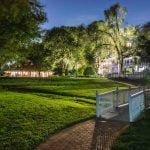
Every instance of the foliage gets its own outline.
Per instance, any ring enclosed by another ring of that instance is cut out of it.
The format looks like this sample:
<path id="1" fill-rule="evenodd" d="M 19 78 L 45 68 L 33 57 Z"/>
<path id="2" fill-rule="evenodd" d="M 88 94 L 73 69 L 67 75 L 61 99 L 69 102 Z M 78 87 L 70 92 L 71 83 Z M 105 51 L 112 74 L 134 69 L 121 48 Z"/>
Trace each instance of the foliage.
<path id="1" fill-rule="evenodd" d="M 77 77 L 77 70 L 73 69 L 69 71 L 68 74 L 70 76 Z"/>
<path id="2" fill-rule="evenodd" d="M 62 69 L 62 67 L 61 66 L 57 64 L 57 65 L 58 66 L 53 69 L 54 75 L 58 75 L 61 76 L 63 74 Z"/>
<path id="3" fill-rule="evenodd" d="M 109 30 L 101 30 L 101 32 L 102 32 L 108 36 L 108 39 L 111 49 L 115 49 L 116 54 L 117 52 L 118 59 L 120 66 L 120 72 L 122 72 L 123 66 L 123 61 L 124 57 L 126 57 L 133 54 L 133 51 L 135 51 L 135 43 L 134 43 L 136 36 L 137 29 L 133 26 L 125 26 L 125 16 L 127 12 L 127 9 L 119 4 L 119 3 L 116 4 L 112 5 L 110 8 L 104 11 L 105 17 L 107 24 L 107 29 Z"/>
<path id="4" fill-rule="evenodd" d="M 138 54 L 142 59 L 143 62 L 150 62 L 150 22 L 145 23 L 142 27 L 139 28 L 138 46 L 138 50 L 139 48 Z"/>
<path id="5" fill-rule="evenodd" d="M 92 65 L 94 65 L 96 61 L 96 57 L 94 51 L 90 51 L 89 49 L 85 51 L 85 57 L 87 61 L 87 64 Z"/>
<path id="6" fill-rule="evenodd" d="M 4 75 L 4 71 L 0 69 L 0 76 L 3 76 Z"/>
<path id="7" fill-rule="evenodd" d="M 3 62 L 5 62 L 9 60 L 13 57 L 15 57 L 17 50 L 27 46 L 31 41 L 35 37 L 39 36 L 39 25 L 44 22 L 45 22 L 46 18 L 46 15 L 43 10 L 43 7 L 38 0 L 11 0 L 12 1 L 5 0 L 1 0 L 0 3 L 0 30 L 1 28 L 0 35 L 0 58 L 3 57 Z"/>
<path id="8" fill-rule="evenodd" d="M 53 28 L 52 30 L 48 30 L 44 38 L 45 47 L 49 52 L 50 50 L 50 57 L 51 61 L 60 65 L 62 71 L 61 71 L 63 75 L 65 74 L 65 70 L 66 70 L 69 64 L 69 61 L 73 58 L 73 54 L 75 50 L 74 48 L 78 45 L 77 44 L 76 38 L 72 32 L 71 32 L 69 27 L 61 27 L 59 28 Z M 53 59 L 55 60 L 52 60 Z"/>
<path id="9" fill-rule="evenodd" d="M 80 67 L 77 71 L 77 75 L 79 76 L 83 76 L 84 71 L 84 67 Z"/>
<path id="10" fill-rule="evenodd" d="M 14 0 L 9 3 L 4 0 L 0 0 L 0 26 L 1 30 L 0 35 L 0 66 L 2 69 L 6 69 L 10 68 L 14 69 L 22 67 L 26 68 L 27 66 L 32 67 L 36 70 L 42 70 L 49 69 L 54 70 L 55 73 L 61 75 L 68 75 L 69 71 L 76 70 L 77 75 L 79 68 L 84 68 L 90 65 L 94 66 L 97 73 L 99 67 L 102 60 L 110 57 L 114 57 L 118 58 L 118 64 L 120 64 L 120 72 L 124 71 L 123 70 L 123 59 L 129 56 L 138 55 L 142 56 L 143 60 L 149 61 L 149 23 L 145 24 L 144 26 L 139 29 L 134 26 L 130 26 L 126 24 L 125 18 L 127 11 L 127 9 L 118 3 L 114 4 L 104 11 L 105 20 L 95 21 L 87 26 L 80 25 L 82 26 L 71 27 L 67 26 L 55 27 L 51 29 L 45 30 L 45 32 L 40 32 L 39 25 L 46 20 L 46 16 L 43 10 L 43 7 L 38 0 L 22 0 L 21 2 L 18 0 Z"/>
<path id="11" fill-rule="evenodd" d="M 131 124 L 129 128 L 123 133 L 115 143 L 113 146 L 112 150 L 135 150 L 133 149 L 138 150 L 148 150 L 150 147 L 150 142 L 149 144 L 150 139 L 150 135 L 149 137 L 150 131 L 150 127 L 149 129 L 150 123 L 150 110 L 147 110 L 145 113 L 145 118 L 144 116 L 142 120 L 141 120 Z"/>
<path id="12" fill-rule="evenodd" d="M 39 70 L 37 71 L 48 69 L 50 65 L 49 66 L 50 62 L 46 59 L 47 57 L 47 52 L 45 48 L 44 50 L 44 46 L 43 43 L 33 43 L 28 47 L 29 51 L 28 54 L 26 58 L 28 63 L 27 62 L 26 66 L 31 66 L 32 68 L 30 69 Z M 24 62 L 22 65 L 24 65 L 26 63 Z M 21 66 L 23 67 L 25 66 Z"/>
<path id="13" fill-rule="evenodd" d="M 96 75 L 95 69 L 91 66 L 87 66 L 84 71 L 84 75 L 86 76 L 90 76 L 88 77 Z"/>

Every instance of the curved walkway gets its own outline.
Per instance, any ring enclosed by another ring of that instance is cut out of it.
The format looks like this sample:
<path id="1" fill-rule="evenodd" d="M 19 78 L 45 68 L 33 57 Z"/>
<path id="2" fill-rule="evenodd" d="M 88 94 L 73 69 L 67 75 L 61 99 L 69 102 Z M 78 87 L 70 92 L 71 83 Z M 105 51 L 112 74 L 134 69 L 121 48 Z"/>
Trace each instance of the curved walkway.
<path id="1" fill-rule="evenodd" d="M 40 144 L 37 149 L 40 150 L 89 150 L 91 146 L 92 139 L 95 125 L 95 120 L 89 120 L 75 125 L 69 128 L 62 130 L 60 133 L 56 134 L 48 139 L 45 143 Z"/>
<path id="2" fill-rule="evenodd" d="M 75 125 L 69 128 L 65 129 L 49 138 L 47 141 L 41 144 L 36 148 L 39 150 L 110 150 L 111 148 L 112 143 L 117 136 L 118 136 L 120 132 L 128 126 L 128 123 L 116 121 L 112 121 L 103 119 L 97 119 L 99 120 L 93 119 Z"/>

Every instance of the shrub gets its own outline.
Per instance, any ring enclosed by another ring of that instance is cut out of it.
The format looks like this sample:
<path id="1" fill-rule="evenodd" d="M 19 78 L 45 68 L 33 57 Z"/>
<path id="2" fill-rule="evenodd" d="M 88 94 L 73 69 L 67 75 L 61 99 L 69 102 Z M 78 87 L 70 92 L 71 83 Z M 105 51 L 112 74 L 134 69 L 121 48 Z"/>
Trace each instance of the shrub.
<path id="1" fill-rule="evenodd" d="M 91 66 L 87 66 L 84 71 L 84 75 L 90 77 L 96 75 L 95 69 Z"/>
<path id="2" fill-rule="evenodd" d="M 0 70 L 0 76 L 3 76 L 4 75 L 4 71 L 2 70 Z"/>
<path id="3" fill-rule="evenodd" d="M 79 67 L 77 74 L 78 72 L 78 76 L 83 76 L 84 74 L 84 68 L 82 66 L 80 69 Z"/>
<path id="4" fill-rule="evenodd" d="M 76 77 L 77 75 L 77 71 L 74 69 L 73 69 L 69 71 L 69 76 L 71 76 Z"/>

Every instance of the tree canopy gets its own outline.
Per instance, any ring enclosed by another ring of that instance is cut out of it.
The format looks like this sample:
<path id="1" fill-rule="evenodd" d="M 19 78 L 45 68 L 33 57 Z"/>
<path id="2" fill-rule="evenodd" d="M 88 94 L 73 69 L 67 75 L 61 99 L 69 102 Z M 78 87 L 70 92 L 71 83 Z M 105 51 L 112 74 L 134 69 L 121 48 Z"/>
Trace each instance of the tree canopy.
<path id="1" fill-rule="evenodd" d="M 9 54 L 12 50 L 13 52 L 16 50 L 21 47 L 26 46 L 28 42 L 29 42 L 39 34 L 39 25 L 44 22 L 45 22 L 46 18 L 46 15 L 43 9 L 43 7 L 38 0 L 0 0 L 0 55 L 4 55 L 8 52 Z"/>
<path id="2" fill-rule="evenodd" d="M 138 50 L 138 55 L 141 56 L 143 62 L 150 62 L 150 22 L 145 23 L 143 26 L 142 25 L 139 29 L 139 33 L 138 42 L 138 46 L 139 52 Z"/>
<path id="3" fill-rule="evenodd" d="M 150 27 L 150 23 L 149 22 L 139 28 L 132 25 L 132 26 L 127 24 L 125 18 L 127 13 L 127 9 L 118 3 L 114 4 L 104 11 L 105 20 L 95 21 L 86 26 L 85 25 L 75 26 L 63 26 L 45 30 L 45 32 L 40 32 L 40 24 L 46 22 L 46 15 L 43 8 L 42 4 L 37 0 L 1 0 L 0 3 L 0 65 L 1 67 L 8 63 L 15 67 L 18 66 L 31 65 L 38 70 L 46 69 L 50 69 L 55 70 L 61 75 L 68 74 L 70 70 L 70 72 L 79 72 L 79 74 L 84 73 L 84 69 L 90 66 L 98 70 L 98 68 L 102 60 L 114 56 L 118 58 L 118 64 L 120 64 L 120 72 L 124 71 L 123 70 L 123 60 L 125 57 L 132 56 L 138 54 L 147 61 L 150 60 L 150 55 L 149 51 L 150 47 L 150 33 L 149 35 Z"/>
<path id="4" fill-rule="evenodd" d="M 104 11 L 105 17 L 105 18 L 107 25 L 108 29 L 106 30 L 101 31 L 106 34 L 109 38 L 108 39 L 112 50 L 114 49 L 117 54 L 118 60 L 119 65 L 120 63 L 120 72 L 122 72 L 123 66 L 123 59 L 128 56 L 131 55 L 132 50 L 133 52 L 134 45 L 135 43 L 133 42 L 136 37 L 136 28 L 133 26 L 129 26 L 125 25 L 125 16 L 127 12 L 127 8 L 122 6 L 118 3 L 111 6 L 111 7 Z"/>

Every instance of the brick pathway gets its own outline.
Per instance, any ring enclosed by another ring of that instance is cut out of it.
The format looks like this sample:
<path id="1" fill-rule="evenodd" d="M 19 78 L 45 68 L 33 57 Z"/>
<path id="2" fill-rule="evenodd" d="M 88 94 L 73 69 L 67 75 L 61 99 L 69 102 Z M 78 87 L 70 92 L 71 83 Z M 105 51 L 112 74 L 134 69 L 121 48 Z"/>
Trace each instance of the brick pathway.
<path id="1" fill-rule="evenodd" d="M 92 120 L 86 121 L 82 123 L 80 123 L 69 128 L 65 129 L 59 133 L 49 138 L 46 142 L 39 145 L 37 149 L 40 150 L 88 150 L 92 147 L 91 146 L 93 135 L 94 130 L 95 126 L 95 121 L 94 119 Z"/>
<path id="2" fill-rule="evenodd" d="M 111 147 L 114 141 L 121 132 L 129 126 L 129 124 L 125 122 L 115 121 L 113 121 L 102 119 L 101 120 L 97 120 L 95 126 L 95 130 L 93 135 L 93 139 L 92 143 L 91 150 L 111 150 Z"/>
<path id="3" fill-rule="evenodd" d="M 111 145 L 114 140 L 122 130 L 128 126 L 128 124 L 124 122 L 112 121 L 102 119 L 96 120 L 93 119 L 93 120 L 86 121 L 82 123 L 80 123 L 69 128 L 65 129 L 59 133 L 51 137 L 45 142 L 41 144 L 36 148 L 39 150 L 109 150 L 111 149 Z"/>

